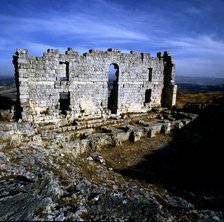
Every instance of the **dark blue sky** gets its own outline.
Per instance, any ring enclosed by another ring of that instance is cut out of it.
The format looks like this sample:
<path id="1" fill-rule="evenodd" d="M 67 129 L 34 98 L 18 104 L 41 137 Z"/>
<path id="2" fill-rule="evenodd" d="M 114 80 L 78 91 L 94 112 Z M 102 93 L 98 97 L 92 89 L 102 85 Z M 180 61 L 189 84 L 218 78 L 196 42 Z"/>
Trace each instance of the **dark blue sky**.
<path id="1" fill-rule="evenodd" d="M 152 56 L 156 56 L 156 52 L 168 50 L 175 58 L 177 69 L 177 75 L 187 75 L 217 77 L 224 77 L 224 0 L 122 0 L 9 0 L 0 0 L 1 5 L 0 10 L 0 75 L 9 74 L 13 75 L 14 73 L 12 62 L 12 57 L 17 48 L 27 48 L 30 55 L 41 55 L 49 48 L 58 48 L 62 54 L 69 46 L 83 54 L 90 49 L 96 49 L 105 50 L 109 48 L 117 48 L 124 52 L 128 52 L 132 50 L 144 52 L 149 52 Z"/>

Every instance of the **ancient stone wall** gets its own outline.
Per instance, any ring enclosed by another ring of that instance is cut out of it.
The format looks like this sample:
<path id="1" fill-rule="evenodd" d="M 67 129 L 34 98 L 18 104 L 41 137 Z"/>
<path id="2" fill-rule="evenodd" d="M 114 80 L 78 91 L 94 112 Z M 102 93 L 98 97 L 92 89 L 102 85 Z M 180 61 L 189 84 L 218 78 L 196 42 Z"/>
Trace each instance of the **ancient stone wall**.
<path id="1" fill-rule="evenodd" d="M 23 120 L 35 122 L 58 122 L 58 120 L 66 122 L 71 122 L 75 119 L 109 117 L 111 113 L 120 114 L 134 112 L 147 112 L 153 107 L 159 107 L 162 105 L 168 107 L 175 105 L 176 89 L 174 82 L 175 66 L 172 57 L 166 52 L 163 54 L 159 53 L 157 57 L 152 57 L 147 53 L 141 53 L 137 52 L 123 53 L 115 49 L 109 49 L 105 51 L 91 50 L 87 53 L 80 55 L 69 47 L 65 54 L 60 54 L 58 50 L 50 49 L 40 57 L 30 56 L 26 49 L 18 49 L 14 57 L 13 62 L 15 66 L 15 71 L 18 93 L 21 109 L 21 116 Z M 114 82 L 110 93 L 108 88 L 109 74 L 109 67 L 112 63 L 117 70 L 117 78 Z"/>

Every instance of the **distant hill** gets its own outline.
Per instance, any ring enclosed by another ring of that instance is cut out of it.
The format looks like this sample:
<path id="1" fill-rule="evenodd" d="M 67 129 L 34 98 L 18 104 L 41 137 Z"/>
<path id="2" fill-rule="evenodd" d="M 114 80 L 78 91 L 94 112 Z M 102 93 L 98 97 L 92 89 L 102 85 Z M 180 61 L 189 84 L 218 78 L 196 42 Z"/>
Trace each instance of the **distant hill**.
<path id="1" fill-rule="evenodd" d="M 224 83 L 224 78 L 220 78 L 206 77 L 184 76 L 179 76 L 177 75 L 175 79 L 177 85 L 178 84 L 186 84 L 203 85 L 223 85 Z"/>
<path id="2" fill-rule="evenodd" d="M 0 85 L 5 85 L 14 84 L 15 82 L 15 77 L 13 76 L 1 76 L 0 74 Z"/>
<path id="3" fill-rule="evenodd" d="M 177 82 L 178 87 L 178 91 L 192 92 L 196 93 L 199 92 L 197 93 L 206 92 L 215 92 L 220 91 L 224 92 L 224 84 L 216 85 L 201 85 L 193 84 L 181 83 L 183 84 L 179 83 L 179 85 Z"/>
<path id="4" fill-rule="evenodd" d="M 195 92 L 201 92 L 224 91 L 224 78 L 216 78 L 202 77 L 198 77 L 180 76 L 176 76 L 176 77 L 175 81 L 178 86 L 178 89 L 182 91 Z"/>
<path id="5" fill-rule="evenodd" d="M 0 76 L 0 97 L 7 97 L 13 100 L 16 100 L 17 95 L 16 91 L 15 78 L 11 76 Z M 2 100 L 1 102 L 3 102 Z"/>

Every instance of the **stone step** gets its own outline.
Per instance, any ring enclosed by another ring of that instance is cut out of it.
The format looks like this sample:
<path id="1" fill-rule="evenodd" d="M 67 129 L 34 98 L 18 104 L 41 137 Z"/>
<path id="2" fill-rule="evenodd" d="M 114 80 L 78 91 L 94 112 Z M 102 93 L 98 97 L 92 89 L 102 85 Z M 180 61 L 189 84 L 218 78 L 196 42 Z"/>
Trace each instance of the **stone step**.
<path id="1" fill-rule="evenodd" d="M 124 123 L 127 123 L 131 121 L 140 119 L 146 117 L 152 118 L 150 117 L 148 113 L 139 113 L 137 114 L 131 114 L 126 117 L 127 118 L 116 117 L 108 119 L 102 119 L 83 120 L 79 120 L 81 121 L 76 120 L 73 125 L 67 126 L 63 126 L 59 127 L 59 126 L 54 124 L 50 124 L 45 126 L 38 127 L 39 131 L 45 131 L 45 130 L 53 132 L 64 132 L 69 131 L 80 130 L 90 128 L 96 128 L 108 125 L 116 125 Z"/>

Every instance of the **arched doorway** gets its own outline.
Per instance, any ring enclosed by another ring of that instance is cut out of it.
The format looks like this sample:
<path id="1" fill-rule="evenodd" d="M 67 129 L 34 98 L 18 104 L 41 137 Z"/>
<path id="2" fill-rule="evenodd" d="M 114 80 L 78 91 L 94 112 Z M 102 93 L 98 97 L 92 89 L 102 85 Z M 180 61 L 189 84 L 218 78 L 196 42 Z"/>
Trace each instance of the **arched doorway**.
<path id="1" fill-rule="evenodd" d="M 108 82 L 108 109 L 112 111 L 110 112 L 116 114 L 117 112 L 118 94 L 118 88 L 119 70 L 119 66 L 115 63 L 111 63 L 109 67 Z"/>

